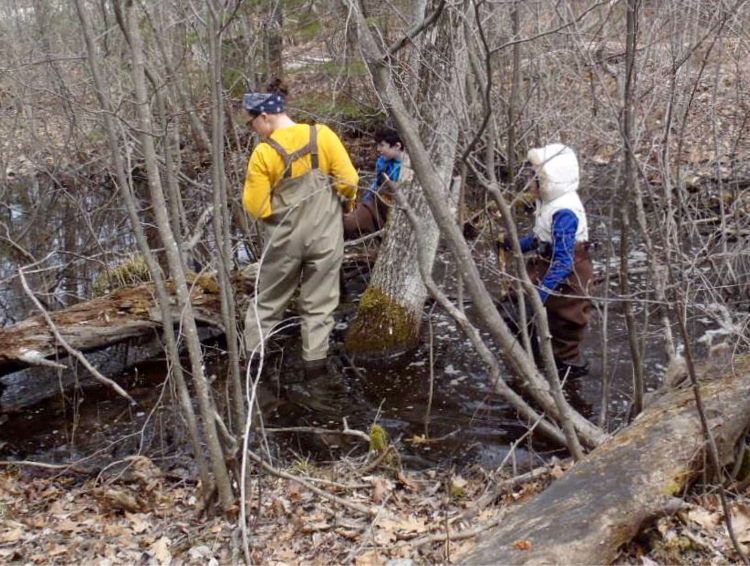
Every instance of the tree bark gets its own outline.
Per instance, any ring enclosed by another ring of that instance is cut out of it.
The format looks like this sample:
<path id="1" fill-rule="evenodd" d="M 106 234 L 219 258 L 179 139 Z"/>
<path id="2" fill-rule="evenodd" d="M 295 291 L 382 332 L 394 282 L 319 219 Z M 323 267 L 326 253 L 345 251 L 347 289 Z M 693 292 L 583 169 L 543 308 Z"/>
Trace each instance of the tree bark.
<path id="1" fill-rule="evenodd" d="M 83 352 L 104 348 L 132 338 L 145 336 L 164 323 L 164 315 L 160 308 L 154 283 L 150 283 L 115 291 L 109 295 L 78 304 L 68 308 L 50 313 L 51 319 L 70 346 Z M 15 325 L 0 329 L 0 376 L 10 373 L 31 365 L 46 365 L 47 358 L 53 359 L 67 354 L 57 344 L 52 333 L 41 316 L 34 316 Z M 212 276 L 203 275 L 199 276 L 188 276 L 187 280 L 191 287 L 190 301 L 197 320 L 224 330 L 218 284 Z M 254 285 L 255 269 L 248 269 L 233 275 L 233 282 L 240 293 L 251 293 Z M 180 312 L 173 295 L 166 295 L 165 304 L 170 322 L 179 323 Z"/>
<path id="2" fill-rule="evenodd" d="M 621 211 L 620 280 L 623 297 L 630 297 L 630 289 L 627 264 L 630 251 L 629 243 L 630 235 L 630 203 L 635 200 L 634 194 L 636 190 L 635 165 L 633 152 L 635 117 L 634 105 L 635 83 L 635 58 L 638 9 L 637 0 L 628 0 L 627 11 L 626 74 L 623 98 L 622 135 L 625 148 L 623 165 L 624 187 Z M 630 302 L 624 300 L 623 307 L 628 335 L 633 367 L 633 406 L 636 414 L 642 410 L 644 389 L 643 362 L 638 345 L 637 335 L 638 331 Z"/>
<path id="3" fill-rule="evenodd" d="M 217 251 L 217 270 L 221 299 L 221 310 L 226 336 L 232 403 L 232 431 L 243 431 L 246 414 L 239 361 L 240 340 L 237 326 L 236 303 L 230 279 L 233 261 L 229 212 L 230 208 L 226 185 L 225 150 L 224 94 L 222 72 L 223 19 L 226 15 L 220 3 L 208 2 L 208 21 L 209 51 L 212 63 L 211 91 L 212 99 L 211 113 L 212 129 L 211 141 L 213 200 L 214 211 L 213 220 Z"/>
<path id="4" fill-rule="evenodd" d="M 423 308 L 427 297 L 427 290 L 420 275 L 416 237 L 406 215 L 395 206 L 391 211 L 383 240 L 368 288 L 362 297 L 356 317 L 349 330 L 346 339 L 346 348 L 350 353 L 381 356 L 397 353 L 415 347 L 419 339 Z M 423 138 L 432 140 L 429 150 L 431 164 L 439 181 L 438 189 L 454 214 L 458 195 L 458 188 L 451 185 L 451 174 L 455 162 L 459 125 L 454 103 L 461 98 L 461 87 L 464 83 L 467 65 L 464 37 L 459 24 L 448 17 L 441 17 L 420 46 L 420 63 L 416 74 L 418 93 L 417 100 L 423 101 L 419 109 L 412 110 L 421 114 L 420 128 Z M 409 206 L 421 220 L 421 229 L 425 255 L 431 266 L 436 254 L 440 232 L 430 210 L 419 182 L 415 180 L 409 184 L 400 183 L 395 190 L 402 190 Z"/>
<path id="5" fill-rule="evenodd" d="M 644 410 L 634 423 L 600 446 L 530 502 L 511 510 L 501 525 L 482 536 L 477 547 L 459 562 L 465 564 L 529 564 L 552 563 L 575 564 L 608 564 L 615 560 L 619 547 L 633 538 L 644 524 L 680 504 L 679 495 L 702 470 L 706 453 L 706 444 L 692 390 L 675 390 L 669 392 Z M 702 394 L 709 427 L 716 440 L 721 463 L 725 464 L 733 458 L 734 445 L 750 421 L 750 355 L 735 359 L 732 366 L 704 368 L 702 374 L 707 377 L 721 372 L 721 378 L 702 384 Z"/>

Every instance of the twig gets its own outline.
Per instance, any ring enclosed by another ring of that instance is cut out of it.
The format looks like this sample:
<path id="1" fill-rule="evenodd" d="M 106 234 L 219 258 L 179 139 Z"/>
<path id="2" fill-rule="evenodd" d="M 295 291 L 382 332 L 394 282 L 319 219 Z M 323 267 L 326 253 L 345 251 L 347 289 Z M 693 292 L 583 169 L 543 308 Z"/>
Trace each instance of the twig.
<path id="1" fill-rule="evenodd" d="M 717 487 L 724 515 L 724 519 L 728 534 L 734 548 L 744 565 L 750 565 L 750 561 L 743 551 L 739 543 L 733 528 L 731 512 L 728 504 L 724 487 L 722 483 L 723 471 L 716 443 L 709 426 L 705 412 L 700 388 L 695 367 L 692 346 L 685 322 L 685 305 L 677 302 L 673 307 L 679 324 L 679 328 L 683 339 L 686 363 L 702 431 L 708 447 L 709 460 L 719 480 Z"/>
<path id="2" fill-rule="evenodd" d="M 19 274 L 23 289 L 41 313 L 58 343 L 71 355 L 77 359 L 92 375 L 95 379 L 110 387 L 117 393 L 128 400 L 135 405 L 136 401 L 123 389 L 117 383 L 101 374 L 86 358 L 81 352 L 72 348 L 62 336 L 46 310 L 31 290 L 25 277 L 24 268 L 19 268 Z"/>
<path id="3" fill-rule="evenodd" d="M 24 460 L 14 461 L 4 460 L 0 460 L 0 466 L 24 466 L 55 470 L 68 469 L 80 473 L 87 473 L 87 471 L 81 469 L 76 466 L 75 463 L 63 464 L 52 464 L 48 463 Z"/>
<path id="4" fill-rule="evenodd" d="M 371 516 L 376 512 L 373 509 L 351 502 L 327 492 L 315 486 L 303 479 L 292 474 L 280 470 L 269 464 L 253 452 L 247 449 L 246 455 L 252 460 L 268 472 L 278 477 L 292 481 L 297 483 L 316 494 L 335 503 L 362 515 Z"/>
<path id="5" fill-rule="evenodd" d="M 367 241 L 383 235 L 383 229 L 376 231 L 369 234 L 364 235 L 359 238 L 351 240 L 345 242 L 345 247 L 359 244 L 363 243 Z"/>
<path id="6" fill-rule="evenodd" d="M 328 429 L 320 427 L 290 427 L 268 428 L 264 428 L 265 432 L 273 433 L 290 432 L 300 432 L 323 435 L 330 434 L 345 435 L 357 437 L 366 442 L 370 443 L 370 437 L 362 431 L 346 428 L 342 430 L 332 429 Z"/>
<path id="7" fill-rule="evenodd" d="M 411 42 L 421 33 L 433 24 L 440 16 L 445 6 L 445 1 L 443 0 L 440 3 L 430 15 L 426 17 L 411 30 L 391 46 L 388 50 L 388 54 L 383 59 L 387 59 L 392 57 L 407 44 Z"/>
<path id="8" fill-rule="evenodd" d="M 45 358 L 41 352 L 24 348 L 20 350 L 21 354 L 18 359 L 31 365 L 35 365 L 57 369 L 67 369 L 66 365 Z"/>
<path id="9" fill-rule="evenodd" d="M 523 474 L 505 480 L 499 481 L 491 488 L 489 492 L 481 497 L 474 505 L 473 510 L 478 510 L 482 509 L 488 505 L 505 490 L 512 488 L 524 483 L 538 479 L 550 474 L 550 469 L 546 466 L 541 466 Z"/>
<path id="10" fill-rule="evenodd" d="M 450 541 L 458 541 L 473 537 L 483 532 L 500 524 L 505 517 L 505 511 L 493 520 L 480 526 L 471 529 L 467 529 L 459 532 L 450 534 Z M 417 547 L 432 543 L 446 541 L 449 535 L 444 533 L 442 534 L 430 535 L 408 541 L 404 541 L 399 545 L 407 545 Z"/>
<path id="11" fill-rule="evenodd" d="M 392 445 L 389 445 L 387 449 L 382 452 L 377 458 L 359 470 L 359 474 L 362 475 L 366 474 L 375 469 L 385 460 L 390 453 L 394 450 Z"/>

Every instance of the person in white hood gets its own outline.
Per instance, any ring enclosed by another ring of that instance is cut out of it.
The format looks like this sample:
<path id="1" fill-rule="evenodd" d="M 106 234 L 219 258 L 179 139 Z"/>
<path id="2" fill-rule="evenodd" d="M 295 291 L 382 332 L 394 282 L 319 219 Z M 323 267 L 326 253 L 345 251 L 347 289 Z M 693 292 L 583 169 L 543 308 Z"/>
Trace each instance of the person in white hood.
<path id="1" fill-rule="evenodd" d="M 581 353 L 580 346 L 585 329 L 591 317 L 592 305 L 588 297 L 593 271 L 589 252 L 587 216 L 577 191 L 579 183 L 579 166 L 575 152 L 564 144 L 554 143 L 540 148 L 530 149 L 527 158 L 535 173 L 537 200 L 533 232 L 520 240 L 522 252 L 537 250 L 537 254 L 528 261 L 527 269 L 534 284 L 538 286 L 539 293 L 547 313 L 555 358 L 559 370 L 570 375 L 582 375 L 587 373 L 588 365 Z M 509 249 L 508 243 L 504 243 L 504 248 Z"/>

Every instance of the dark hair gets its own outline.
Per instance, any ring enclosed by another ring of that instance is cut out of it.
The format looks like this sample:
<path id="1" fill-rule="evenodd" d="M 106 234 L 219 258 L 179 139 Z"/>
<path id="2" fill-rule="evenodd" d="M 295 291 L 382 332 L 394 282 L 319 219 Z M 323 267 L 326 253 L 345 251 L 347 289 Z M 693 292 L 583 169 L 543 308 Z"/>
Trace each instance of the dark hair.
<path id="1" fill-rule="evenodd" d="M 269 93 L 275 93 L 283 95 L 284 97 L 288 97 L 289 91 L 288 86 L 278 77 L 271 80 L 267 85 L 267 89 Z"/>
<path id="2" fill-rule="evenodd" d="M 399 133 L 395 130 L 391 128 L 382 128 L 375 132 L 374 138 L 376 143 L 385 142 L 389 145 L 393 146 L 397 143 L 401 145 L 403 150 L 404 145 L 400 137 Z"/>

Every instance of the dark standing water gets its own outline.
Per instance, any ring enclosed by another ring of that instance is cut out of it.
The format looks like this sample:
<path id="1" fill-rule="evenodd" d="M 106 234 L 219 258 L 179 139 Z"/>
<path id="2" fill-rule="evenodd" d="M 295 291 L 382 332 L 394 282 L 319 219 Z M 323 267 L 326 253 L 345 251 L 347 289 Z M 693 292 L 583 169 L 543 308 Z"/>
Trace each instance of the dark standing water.
<path id="1" fill-rule="evenodd" d="M 513 412 L 492 391 L 483 367 L 471 345 L 447 314 L 428 304 L 422 342 L 417 349 L 387 362 L 368 363 L 347 359 L 332 376 L 305 383 L 299 359 L 299 342 L 295 335 L 280 341 L 271 353 L 258 391 L 265 427 L 313 426 L 340 429 L 344 417 L 351 427 L 367 430 L 374 421 L 383 425 L 402 448 L 406 464 L 417 467 L 450 463 L 461 465 L 472 462 L 493 468 L 505 460 L 522 468 L 540 462 L 551 448 L 537 442 L 532 446 L 527 438 L 514 446 L 526 431 Z M 0 425 L 1 451 L 11 457 L 63 462 L 73 460 L 98 450 L 106 456 L 124 456 L 139 448 L 151 454 L 169 454 L 181 441 L 180 425 L 170 402 L 156 403 L 171 398 L 163 364 L 157 361 L 141 364 L 121 377 L 141 406 L 133 407 L 101 387 L 72 392 L 15 415 L 6 415 L 4 424 Z M 620 314 L 611 312 L 608 339 L 612 387 L 609 411 L 613 427 L 625 421 L 629 404 L 631 375 L 626 335 Z M 584 348 L 591 365 L 591 374 L 570 384 L 569 397 L 576 408 L 595 419 L 601 408 L 601 318 L 595 314 Z M 336 458 L 357 446 L 338 435 L 324 436 L 299 433 L 270 435 L 275 441 L 301 455 L 310 454 L 317 458 Z M 334 333 L 334 341 L 339 347 L 348 322 L 357 305 L 350 303 L 342 306 L 339 322 Z M 653 371 L 662 360 L 659 348 L 647 349 L 646 366 Z M 224 375 L 221 355 L 209 356 L 209 373 Z M 430 402 L 430 380 L 433 384 Z"/>
<path id="2" fill-rule="evenodd" d="M 291 337 L 270 357 L 269 364 L 278 366 L 278 378 L 265 374 L 259 392 L 265 427 L 318 426 L 341 429 L 344 416 L 351 427 L 366 429 L 377 420 L 399 442 L 408 464 L 416 466 L 450 462 L 462 464 L 474 461 L 491 468 L 506 459 L 520 465 L 534 464 L 549 448 L 540 443 L 531 445 L 514 413 L 491 392 L 485 371 L 467 339 L 444 312 L 427 305 L 422 343 L 416 350 L 388 362 L 371 364 L 349 359 L 333 379 L 304 384 L 300 365 L 298 339 Z M 164 383 L 165 367 L 160 361 L 141 364 L 120 377 L 140 406 L 132 407 L 109 391 L 97 387 L 71 391 L 17 414 L 0 415 L 0 457 L 25 458 L 60 462 L 71 461 L 100 449 L 102 455 L 121 456 L 137 450 L 166 455 L 182 445 L 181 421 L 172 407 L 169 384 Z M 606 342 L 611 386 L 609 407 L 610 429 L 626 421 L 632 380 L 627 336 L 620 311 L 615 304 L 610 311 Z M 589 376 L 569 384 L 570 400 L 579 410 L 595 419 L 601 410 L 602 340 L 602 317 L 596 313 L 583 348 L 592 368 Z M 336 435 L 322 437 L 306 434 L 273 434 L 273 438 L 302 455 L 311 453 L 320 458 L 334 458 L 353 448 Z M 645 349 L 647 374 L 653 380 L 659 375 L 663 359 L 660 334 L 652 316 L 647 343 L 659 345 Z M 21 230 L 43 206 L 30 191 L 31 200 L 18 205 L 7 220 Z M 54 251 L 66 240 L 62 228 L 76 223 L 60 222 L 43 243 Z M 339 344 L 356 304 L 343 305 L 334 338 Z M 88 228 L 66 239 L 85 249 L 99 234 Z M 225 374 L 220 353 L 208 358 L 209 370 L 219 376 Z M 493 281 L 491 252 L 479 251 L 487 280 Z M 22 306 L 17 295 L 4 294 L 0 299 L 6 305 Z M 438 269 L 448 281 L 451 276 L 448 258 L 442 257 L 443 263 Z M 0 275 L 13 275 L 9 258 L 0 263 Z M 89 285 L 94 276 L 88 269 L 76 276 Z M 597 253 L 598 272 L 602 273 L 603 246 Z M 633 254 L 633 267 L 643 264 L 645 257 Z M 592 214 L 592 226 L 604 221 Z M 64 206 L 59 215 L 63 219 L 67 210 Z M 221 378 L 214 385 L 223 389 Z M 226 398 L 222 389 L 217 398 Z"/>

